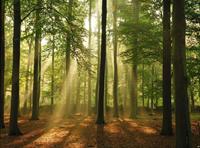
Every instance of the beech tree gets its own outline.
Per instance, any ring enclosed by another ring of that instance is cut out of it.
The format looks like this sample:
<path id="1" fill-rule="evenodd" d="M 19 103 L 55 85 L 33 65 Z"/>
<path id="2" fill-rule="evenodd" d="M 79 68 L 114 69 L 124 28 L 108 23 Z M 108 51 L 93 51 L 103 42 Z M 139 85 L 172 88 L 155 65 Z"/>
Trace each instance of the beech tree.
<path id="1" fill-rule="evenodd" d="M 106 56 L 106 30 L 107 14 L 107 0 L 102 0 L 102 27 L 101 44 L 101 52 L 100 69 L 100 73 L 99 84 L 98 101 L 98 107 L 97 118 L 96 123 L 99 124 L 103 124 L 105 123 L 104 118 L 104 86 L 105 72 Z"/>
<path id="2" fill-rule="evenodd" d="M 12 86 L 11 103 L 10 120 L 9 131 L 9 135 L 21 135 L 21 132 L 18 126 L 18 118 L 19 100 L 19 78 L 20 60 L 20 45 L 21 27 L 21 21 L 20 4 L 20 0 L 15 0 L 13 1 L 14 7 L 14 26 L 13 45 L 13 57 L 12 76 Z"/>
<path id="3" fill-rule="evenodd" d="M 36 28 L 35 35 L 35 45 L 34 62 L 34 75 L 33 92 L 33 100 L 32 111 L 32 115 L 31 119 L 34 120 L 38 120 L 39 118 L 39 109 L 40 91 L 40 86 L 41 68 L 41 8 L 42 4 L 40 0 L 37 0 L 36 18 L 35 19 L 35 30 Z"/>
<path id="4" fill-rule="evenodd" d="M 113 96 L 114 112 L 114 117 L 119 117 L 118 108 L 118 72 L 117 57 L 118 40 L 117 33 L 117 0 L 114 0 L 112 1 L 113 5 L 113 11 L 112 9 L 113 13 L 113 36 L 114 34 L 113 41 L 113 50 L 114 66 L 114 74 L 113 89 Z"/>
<path id="5" fill-rule="evenodd" d="M 173 3 L 173 46 L 174 54 L 173 58 L 174 70 L 174 77 L 175 91 L 176 111 L 176 147 L 179 148 L 190 148 L 192 147 L 191 134 L 191 129 L 189 111 L 189 102 L 187 90 L 187 86 L 188 80 L 186 72 L 186 60 L 185 39 L 185 29 L 186 25 L 185 18 L 185 4 L 184 0 L 174 0 Z"/>
<path id="6" fill-rule="evenodd" d="M 172 135 L 172 120 L 171 101 L 171 29 L 170 24 L 171 26 L 170 19 L 171 14 L 170 7 L 171 1 L 169 0 L 163 0 L 163 122 L 161 134 L 164 135 Z"/>

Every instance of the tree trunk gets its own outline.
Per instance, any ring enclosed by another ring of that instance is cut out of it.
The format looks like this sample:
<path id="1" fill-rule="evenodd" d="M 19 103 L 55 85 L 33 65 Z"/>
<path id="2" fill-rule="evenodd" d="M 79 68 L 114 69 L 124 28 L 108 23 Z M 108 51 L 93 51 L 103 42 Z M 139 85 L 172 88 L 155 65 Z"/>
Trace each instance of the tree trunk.
<path id="1" fill-rule="evenodd" d="M 13 46 L 13 57 L 12 76 L 12 84 L 11 105 L 10 120 L 9 131 L 9 135 L 21 135 L 21 133 L 18 127 L 18 118 L 19 100 L 19 79 L 20 61 L 20 45 L 21 27 L 21 23 L 20 4 L 20 0 L 15 0 L 13 1 L 14 5 L 14 27 Z"/>
<path id="2" fill-rule="evenodd" d="M 176 112 L 176 148 L 190 148 L 192 147 L 191 134 L 191 129 L 189 113 L 189 101 L 187 91 L 187 86 L 188 80 L 187 82 L 186 67 L 186 63 L 185 42 L 185 29 L 186 25 L 185 18 L 184 6 L 185 6 L 184 0 L 174 0 L 173 3 L 173 41 L 174 55 L 173 59 L 174 65 L 174 74 L 175 92 Z"/>
<path id="3" fill-rule="evenodd" d="M 152 65 L 152 69 L 151 82 L 151 115 L 153 115 L 153 111 L 154 101 L 154 65 Z"/>
<path id="4" fill-rule="evenodd" d="M 142 65 L 142 104 L 144 109 L 145 103 L 145 98 L 144 85 L 144 69 L 145 71 L 144 66 L 144 62 Z"/>
<path id="5" fill-rule="evenodd" d="M 171 102 L 171 45 L 170 24 L 170 16 L 171 12 L 170 11 L 170 7 L 171 1 L 169 0 L 163 0 L 163 115 L 162 126 L 161 135 L 171 135 L 173 134 L 172 125 L 172 119 Z"/>
<path id="6" fill-rule="evenodd" d="M 92 26 L 91 21 L 91 16 L 92 2 L 93 1 L 89 0 L 89 39 L 88 43 L 89 53 L 88 58 L 90 66 L 91 64 L 91 43 L 92 31 L 91 24 Z M 88 115 L 91 115 L 91 70 L 89 67 L 88 74 Z"/>
<path id="7" fill-rule="evenodd" d="M 28 97 L 29 93 L 29 81 L 30 69 L 31 55 L 32 41 L 32 40 L 28 41 L 27 40 L 29 50 L 28 53 L 28 62 L 26 70 L 26 78 L 25 89 L 24 100 L 23 109 L 23 113 L 26 113 L 28 109 L 28 99 L 29 95 Z"/>
<path id="8" fill-rule="evenodd" d="M 71 32 L 67 34 L 66 45 L 66 70 L 65 74 L 66 76 L 66 89 L 70 89 L 69 85 L 71 85 L 67 83 L 70 81 L 67 81 L 69 77 L 70 61 L 71 45 L 71 33 L 73 32 Z M 70 112 L 70 90 L 66 90 L 66 116 L 68 116 Z M 68 17 L 70 24 L 72 21 L 72 14 L 73 0 L 69 0 L 68 9 Z"/>
<path id="9" fill-rule="evenodd" d="M 129 84 L 128 71 L 128 67 L 125 63 L 124 67 L 125 65 L 125 74 L 124 87 L 124 111 L 125 113 L 128 109 L 127 110 L 128 105 L 127 107 L 127 102 L 128 98 L 127 91 L 129 89 L 128 85 L 129 87 L 128 82 Z"/>
<path id="10" fill-rule="evenodd" d="M 34 62 L 34 73 L 33 90 L 33 100 L 32 111 L 32 115 L 31 119 L 34 120 L 38 120 L 39 118 L 39 109 L 40 87 L 40 70 L 41 54 L 40 50 L 41 46 L 41 32 L 40 15 L 40 9 L 38 9 L 36 11 L 35 28 L 36 29 L 35 36 L 35 45 Z M 37 0 L 37 5 L 39 8 L 41 7 L 41 3 L 40 0 Z"/>
<path id="11" fill-rule="evenodd" d="M 5 4 L 4 0 L 1 0 L 0 3 L 0 129 L 3 128 L 5 128 L 4 119 L 4 102 L 5 96 L 4 83 L 4 79 L 5 63 L 5 35 L 4 28 L 5 20 L 4 22 L 5 8 Z"/>
<path id="12" fill-rule="evenodd" d="M 114 65 L 114 74 L 113 89 L 113 96 L 114 112 L 114 117 L 119 117 L 118 108 L 118 73 L 117 58 L 117 47 L 118 49 L 117 45 L 118 43 L 117 39 L 118 41 L 117 34 L 117 1 L 115 0 L 113 0 L 113 35 L 114 33 L 113 42 L 113 49 L 114 47 L 113 51 Z"/>
<path id="13" fill-rule="evenodd" d="M 108 104 L 108 68 L 107 57 L 106 59 L 105 72 L 105 83 L 104 81 L 105 85 L 104 83 L 105 90 L 104 88 L 105 94 L 104 92 L 105 102 L 105 110 L 107 113 L 109 109 Z"/>
<path id="14" fill-rule="evenodd" d="M 132 73 L 131 88 L 131 97 L 130 102 L 131 100 L 130 104 L 131 102 L 131 111 L 130 118 L 137 118 L 137 66 L 134 64 L 132 68 Z"/>
<path id="15" fill-rule="evenodd" d="M 80 86 L 81 88 L 80 75 L 79 68 L 77 68 L 77 85 L 76 98 L 76 112 L 80 111 L 79 106 L 80 108 Z M 79 67 L 79 66 L 78 65 L 78 67 Z"/>
<path id="16" fill-rule="evenodd" d="M 134 46 L 133 51 L 135 56 L 133 61 L 132 70 L 131 92 L 131 112 L 130 117 L 133 118 L 137 118 L 137 66 L 138 58 L 137 60 L 138 52 L 137 54 L 138 50 L 137 31 L 135 31 L 135 35 L 133 36 L 135 36 L 133 40 Z M 133 6 L 133 12 L 134 26 L 137 27 L 139 22 L 139 1 L 137 0 L 132 0 Z"/>
<path id="17" fill-rule="evenodd" d="M 86 112 L 86 90 L 87 84 L 86 80 L 87 74 L 85 72 L 84 77 L 84 92 L 83 105 L 83 111 Z"/>
<path id="18" fill-rule="evenodd" d="M 55 39 L 53 34 L 53 38 L 52 45 L 53 43 L 52 50 L 52 68 L 51 81 L 52 81 L 51 84 L 51 112 L 53 112 L 54 100 L 54 66 L 55 60 L 54 59 L 55 53 L 54 55 L 55 45 L 55 40 L 54 42 Z"/>
<path id="19" fill-rule="evenodd" d="M 194 93 L 194 89 L 192 87 L 191 85 L 189 90 L 190 90 L 191 106 L 191 111 L 193 112 L 195 110 L 195 106 Z"/>
<path id="20" fill-rule="evenodd" d="M 30 93 L 29 98 L 30 99 L 29 106 L 29 110 L 31 113 L 32 107 L 33 94 L 32 96 L 31 93 L 33 90 L 33 76 L 31 75 L 29 86 L 30 86 L 29 95 Z M 30 71 L 32 74 L 33 72 L 33 65 L 31 61 L 31 66 L 32 64 Z"/>
<path id="21" fill-rule="evenodd" d="M 103 124 L 105 123 L 104 118 L 104 84 L 105 72 L 106 56 L 106 31 L 107 15 L 107 0 L 102 0 L 102 28 L 101 45 L 101 53 L 100 70 L 100 77 L 99 84 L 98 105 L 98 110 L 96 123 L 99 124 Z"/>
<path id="22" fill-rule="evenodd" d="M 100 38 L 101 31 L 100 28 L 101 30 L 100 17 L 100 13 L 98 7 L 97 8 L 97 16 L 98 14 L 97 19 L 98 19 L 97 22 L 98 28 L 97 43 L 98 47 L 97 52 L 97 61 L 98 59 L 97 66 L 97 76 L 96 85 L 96 89 L 95 104 L 95 113 L 97 112 L 98 98 L 99 84 L 99 79 L 100 73 L 99 75 L 100 63 L 100 49 L 101 51 Z M 98 2 L 98 6 L 100 5 L 99 2 L 100 0 Z"/>

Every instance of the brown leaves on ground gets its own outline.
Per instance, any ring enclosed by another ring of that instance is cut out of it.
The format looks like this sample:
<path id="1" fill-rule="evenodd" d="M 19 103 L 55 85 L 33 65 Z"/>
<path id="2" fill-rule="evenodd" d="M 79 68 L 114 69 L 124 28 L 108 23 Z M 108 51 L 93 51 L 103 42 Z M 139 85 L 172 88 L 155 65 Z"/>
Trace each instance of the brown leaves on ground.
<path id="1" fill-rule="evenodd" d="M 127 118 L 121 119 L 113 119 L 107 120 L 107 124 L 103 125 L 96 125 L 94 117 L 85 117 L 80 114 L 79 115 L 75 115 L 69 119 L 54 119 L 50 121 L 47 120 L 47 117 L 36 121 L 30 121 L 26 118 L 20 117 L 19 124 L 22 131 L 24 135 L 17 137 L 11 137 L 7 136 L 8 128 L 1 130 L 0 143 L 0 148 L 22 148 L 20 147 L 29 148 L 60 148 L 64 147 L 69 148 L 90 148 L 94 147 L 101 148 L 161 148 L 171 148 L 175 147 L 175 136 L 168 137 L 159 135 L 161 127 L 161 117 L 149 117 L 141 118 L 133 120 Z M 200 144 L 200 140 L 199 121 L 192 122 L 193 142 L 194 147 Z"/>

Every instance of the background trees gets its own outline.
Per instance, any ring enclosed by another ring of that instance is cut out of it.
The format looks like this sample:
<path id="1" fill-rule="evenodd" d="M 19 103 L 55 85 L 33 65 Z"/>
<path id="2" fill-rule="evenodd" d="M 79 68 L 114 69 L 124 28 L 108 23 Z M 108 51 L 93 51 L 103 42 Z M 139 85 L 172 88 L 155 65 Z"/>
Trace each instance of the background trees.
<path id="1" fill-rule="evenodd" d="M 167 0 L 162 1 L 152 0 L 147 1 L 133 0 L 115 0 L 107 2 L 106 0 L 101 1 L 65 0 L 64 1 L 46 0 L 41 1 L 35 0 L 29 2 L 21 0 L 21 18 L 19 14 L 19 1 L 16 1 L 14 15 L 12 9 L 13 3 L 6 1 L 5 6 L 6 10 L 5 15 L 5 26 L 4 23 L 3 3 L 1 3 L 1 42 L 0 79 L 1 77 L 0 96 L 1 113 L 0 119 L 1 127 L 3 127 L 3 117 L 4 111 L 9 115 L 11 109 L 11 120 L 14 124 L 14 130 L 17 123 L 17 110 L 21 111 L 21 115 L 29 118 L 32 113 L 32 119 L 39 119 L 39 109 L 43 112 L 51 113 L 53 117 L 64 116 L 69 118 L 75 114 L 88 115 L 91 117 L 97 115 L 97 124 L 104 124 L 104 110 L 106 111 L 105 116 L 109 118 L 111 113 L 116 118 L 129 116 L 133 118 L 139 117 L 146 113 L 151 116 L 158 113 L 163 113 L 163 128 L 161 132 L 164 135 L 172 135 L 172 115 L 177 108 L 177 123 L 178 129 L 182 126 L 189 126 L 188 108 L 184 105 L 188 104 L 192 112 L 197 111 L 200 103 L 199 52 L 199 42 L 198 9 L 196 1 L 187 1 L 185 6 L 186 14 L 186 28 L 181 28 L 184 24 L 184 18 L 179 21 L 176 17 L 181 14 L 173 16 L 173 34 L 171 34 L 171 14 L 170 7 L 173 5 L 175 12 L 180 9 L 182 15 L 184 7 L 176 6 L 176 1 L 172 4 Z M 184 121 L 178 122 L 183 118 L 179 119 L 179 115 L 183 110 L 184 107 Z M 4 35 L 3 30 L 5 27 L 5 59 L 4 56 Z M 171 69 L 171 60 L 174 61 L 174 69 Z M 177 67 L 182 69 L 182 73 L 177 72 Z M 13 15 L 15 23 L 14 30 L 12 25 L 13 19 Z M 179 92 L 179 87 L 180 83 L 183 91 Z M 9 101 L 12 97 L 12 103 L 11 108 Z M 173 44 L 173 50 L 171 43 L 172 38 L 174 39 Z M 186 38 L 183 36 L 186 29 Z M 14 41 L 11 40 L 14 32 Z M 4 108 L 4 95 L 5 97 L 5 111 Z M 190 133 L 189 128 L 185 133 Z M 172 49 L 174 54 L 170 55 Z M 187 125 L 179 124 L 181 123 L 187 123 Z M 170 80 L 175 78 L 175 82 Z M 192 102 L 187 102 L 189 98 Z M 179 106 L 176 101 L 180 101 Z M 18 101 L 20 97 L 19 108 Z M 185 104 L 180 107 L 181 103 Z M 5 76 L 5 84 L 3 81 Z"/>

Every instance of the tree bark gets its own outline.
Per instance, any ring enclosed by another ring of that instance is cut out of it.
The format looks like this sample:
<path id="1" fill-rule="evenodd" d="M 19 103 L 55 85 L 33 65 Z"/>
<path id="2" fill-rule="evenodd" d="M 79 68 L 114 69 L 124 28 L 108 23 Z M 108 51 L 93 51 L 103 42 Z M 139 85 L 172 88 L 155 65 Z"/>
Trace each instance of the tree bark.
<path id="1" fill-rule="evenodd" d="M 9 135 L 13 135 L 18 136 L 16 135 L 21 135 L 21 133 L 18 126 L 18 122 L 19 96 L 19 79 L 20 61 L 20 45 L 21 27 L 21 23 L 20 4 L 20 0 L 15 0 L 13 1 L 14 5 L 14 26 L 13 45 L 13 57 L 12 76 L 12 84 L 11 101 L 11 105 L 10 120 L 9 131 Z"/>
<path id="2" fill-rule="evenodd" d="M 191 85 L 189 90 L 190 90 L 191 106 L 191 111 L 194 112 L 195 110 L 195 106 L 194 93 L 194 89 L 192 87 Z"/>
<path id="3" fill-rule="evenodd" d="M 80 93 L 81 85 L 80 78 L 80 74 L 79 69 L 80 71 L 79 66 L 78 64 L 77 71 L 77 80 L 76 78 L 77 82 L 77 86 L 75 87 L 77 87 L 76 94 L 76 112 L 80 111 L 80 108 L 79 110 L 80 106 Z"/>
<path id="4" fill-rule="evenodd" d="M 92 6 L 92 2 L 93 1 L 89 0 L 89 39 L 88 43 L 89 53 L 88 58 L 90 66 L 91 64 L 91 43 L 92 31 L 91 24 L 92 26 L 91 18 L 92 12 L 91 14 Z M 91 70 L 89 67 L 88 72 L 88 115 L 91 115 Z"/>
<path id="5" fill-rule="evenodd" d="M 97 6 L 97 20 L 98 18 L 97 23 L 98 27 L 97 42 L 98 47 L 97 52 L 97 61 L 98 59 L 97 66 L 97 76 L 96 85 L 96 89 L 95 104 L 95 113 L 97 112 L 98 98 L 99 84 L 99 79 L 100 73 L 99 75 L 100 63 L 100 52 L 101 48 L 100 41 L 101 28 L 100 19 L 100 13 L 98 8 Z M 99 7 L 99 1 L 101 0 L 98 0 L 98 5 Z"/>
<path id="6" fill-rule="evenodd" d="M 51 69 L 52 67 L 51 81 L 51 112 L 53 112 L 54 100 L 54 67 L 55 59 L 54 61 L 55 53 L 54 54 L 55 46 L 55 39 L 53 34 L 53 38 L 52 45 L 53 43 L 52 50 L 52 65 Z"/>
<path id="7" fill-rule="evenodd" d="M 152 72 L 151 77 L 151 115 L 153 115 L 154 99 L 154 96 L 155 98 L 154 93 L 154 74 L 155 76 L 154 71 L 154 65 L 152 65 L 152 70 L 151 74 Z"/>
<path id="8" fill-rule="evenodd" d="M 118 72 L 117 57 L 118 40 L 117 35 L 117 1 L 115 0 L 111 1 L 113 2 L 113 36 L 114 34 L 113 39 L 113 49 L 114 47 L 113 51 L 114 65 L 114 74 L 113 89 L 113 96 L 114 112 L 114 117 L 119 117 L 118 106 Z"/>
<path id="9" fill-rule="evenodd" d="M 67 79 L 68 81 L 69 76 L 70 62 L 71 64 L 70 60 L 71 46 L 71 32 L 67 34 L 66 45 L 66 58 L 65 56 L 66 64 L 65 62 L 66 69 L 65 73 L 66 77 L 66 89 L 70 89 L 71 88 L 67 86 L 69 85 Z M 66 90 L 66 115 L 68 116 L 70 112 L 70 90 Z M 68 15 L 69 23 L 73 22 L 72 21 L 72 14 L 73 0 L 69 0 L 68 9 Z"/>
<path id="10" fill-rule="evenodd" d="M 105 78 L 104 82 L 105 80 L 104 84 L 104 88 L 105 86 L 104 91 L 105 91 L 104 95 L 105 99 L 104 97 L 105 103 L 104 104 L 105 108 L 105 112 L 108 112 L 109 108 L 108 103 L 108 67 L 107 58 L 106 56 L 105 70 Z"/>
<path id="11" fill-rule="evenodd" d="M 5 128 L 4 119 L 4 108 L 5 92 L 4 83 L 5 77 L 4 79 L 5 67 L 5 35 L 4 28 L 5 20 L 4 22 L 5 10 L 5 2 L 6 1 L 2 0 L 0 2 L 0 129 L 3 128 Z"/>
<path id="12" fill-rule="evenodd" d="M 41 10 L 39 8 L 41 7 L 41 3 L 40 0 L 37 0 L 37 5 L 38 9 L 36 11 L 35 28 L 36 29 L 35 36 L 35 45 L 34 62 L 34 72 L 33 89 L 33 99 L 32 104 L 33 102 L 32 109 L 32 115 L 31 119 L 34 120 L 38 120 L 39 118 L 39 107 L 40 89 L 40 72 L 41 64 L 41 57 L 40 53 L 41 54 L 40 50 L 41 46 L 41 31 L 40 16 Z"/>
<path id="13" fill-rule="evenodd" d="M 142 104 L 144 109 L 145 103 L 145 98 L 144 85 L 144 72 L 145 68 L 144 67 L 144 62 L 142 65 Z"/>
<path id="14" fill-rule="evenodd" d="M 98 110 L 96 123 L 99 124 L 103 124 L 105 123 L 104 118 L 104 84 L 105 72 L 106 56 L 106 31 L 107 15 L 107 0 L 102 0 L 102 27 L 101 44 L 101 54 L 100 71 L 100 77 L 99 84 L 98 105 Z"/>
<path id="15" fill-rule="evenodd" d="M 173 134 L 172 125 L 172 119 L 171 102 L 171 45 L 170 24 L 170 16 L 171 12 L 170 11 L 170 7 L 171 1 L 169 0 L 163 0 L 163 115 L 162 126 L 161 135 L 171 135 Z"/>
<path id="16" fill-rule="evenodd" d="M 138 64 L 137 66 L 138 58 L 137 60 L 138 52 L 137 54 L 138 50 L 137 31 L 135 31 L 135 36 L 133 40 L 134 45 L 133 50 L 135 56 L 133 61 L 132 70 L 131 92 L 131 112 L 130 117 L 133 118 L 137 118 L 137 70 Z M 139 1 L 137 0 L 132 0 L 133 6 L 133 15 L 134 23 L 135 27 L 137 27 L 139 22 Z"/>
<path id="17" fill-rule="evenodd" d="M 29 91 L 29 81 L 30 69 L 31 55 L 32 41 L 32 40 L 28 41 L 27 40 L 29 50 L 28 53 L 28 62 L 26 70 L 26 81 L 25 88 L 24 101 L 23 108 L 23 112 L 26 113 L 28 108 L 27 106 Z"/>
<path id="18" fill-rule="evenodd" d="M 187 90 L 187 84 L 188 82 L 186 72 L 186 62 L 185 41 L 185 29 L 186 25 L 185 18 L 185 14 L 184 10 L 185 4 L 184 0 L 174 0 L 173 3 L 173 41 L 174 55 L 173 60 L 174 68 L 174 76 L 175 92 L 176 112 L 176 148 L 190 148 L 192 147 L 191 134 L 191 129 L 189 113 L 189 102 Z"/>

